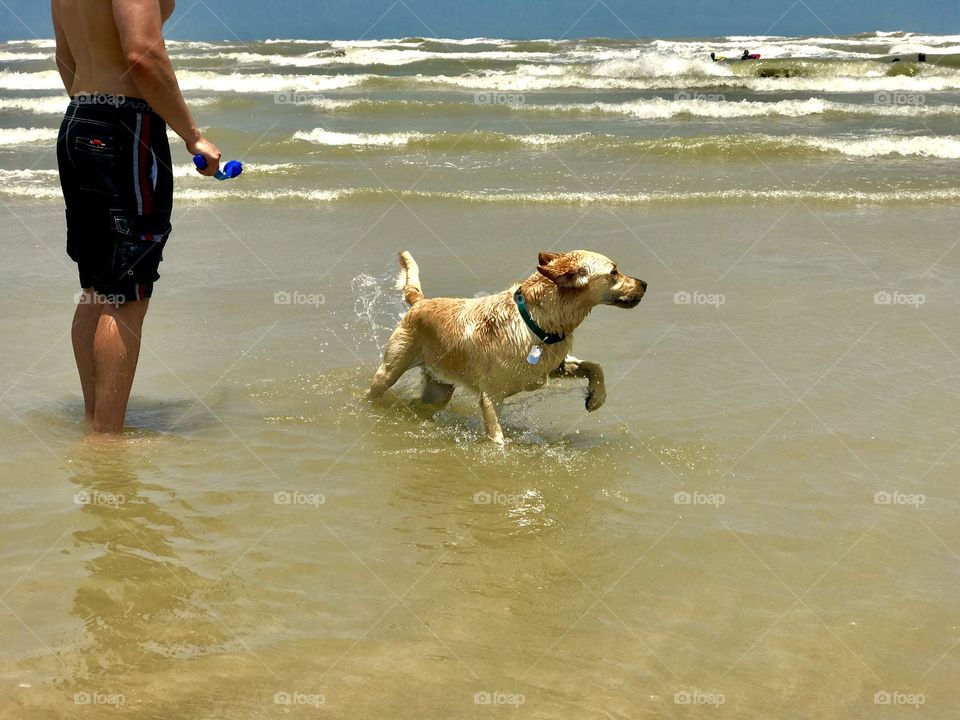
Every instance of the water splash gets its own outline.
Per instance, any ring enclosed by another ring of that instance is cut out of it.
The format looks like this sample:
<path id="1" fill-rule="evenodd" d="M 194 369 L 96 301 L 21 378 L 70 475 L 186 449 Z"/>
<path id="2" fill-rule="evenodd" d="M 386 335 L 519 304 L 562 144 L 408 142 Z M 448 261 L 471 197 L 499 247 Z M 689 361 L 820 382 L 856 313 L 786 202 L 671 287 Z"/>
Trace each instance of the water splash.
<path id="1" fill-rule="evenodd" d="M 407 308 L 403 303 L 399 293 L 394 290 L 394 282 L 395 272 L 378 276 L 362 273 L 351 280 L 351 288 L 354 299 L 354 308 L 355 318 L 344 327 L 353 339 L 356 351 L 364 355 L 369 354 L 382 355 L 388 337 L 405 313 Z M 371 345 L 375 348 L 376 352 L 372 353 Z"/>

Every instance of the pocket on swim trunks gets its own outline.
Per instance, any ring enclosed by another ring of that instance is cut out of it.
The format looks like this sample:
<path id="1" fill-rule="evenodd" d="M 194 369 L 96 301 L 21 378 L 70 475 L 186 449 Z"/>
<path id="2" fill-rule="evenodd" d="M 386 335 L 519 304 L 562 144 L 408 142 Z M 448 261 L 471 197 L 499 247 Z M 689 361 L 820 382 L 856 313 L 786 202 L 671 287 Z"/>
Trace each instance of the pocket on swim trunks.
<path id="1" fill-rule="evenodd" d="M 70 132 L 72 140 L 68 143 L 76 175 L 76 180 L 80 189 L 104 195 L 118 196 L 120 192 L 120 177 L 121 151 L 119 135 L 116 129 L 109 126 L 80 121 Z"/>
<path id="2" fill-rule="evenodd" d="M 111 211 L 111 220 L 115 245 L 114 252 L 113 273 L 117 282 L 153 283 L 159 278 L 158 268 L 162 258 L 163 249 L 172 230 L 169 220 L 163 217 L 151 216 L 138 216 L 122 211 Z"/>

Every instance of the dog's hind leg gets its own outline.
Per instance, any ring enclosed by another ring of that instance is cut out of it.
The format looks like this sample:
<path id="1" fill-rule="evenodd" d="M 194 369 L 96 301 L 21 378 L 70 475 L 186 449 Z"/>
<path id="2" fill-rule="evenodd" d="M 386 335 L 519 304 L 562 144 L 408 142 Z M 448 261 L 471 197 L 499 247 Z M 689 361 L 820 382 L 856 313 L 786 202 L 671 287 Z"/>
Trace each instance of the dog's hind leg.
<path id="1" fill-rule="evenodd" d="M 504 437 L 498 419 L 494 402 L 487 393 L 480 393 L 480 405 L 487 437 L 500 445 L 504 445 Z"/>
<path id="2" fill-rule="evenodd" d="M 600 365 L 592 362 L 582 361 L 572 356 L 567 356 L 563 363 L 551 373 L 551 377 L 560 378 L 570 377 L 577 378 L 585 378 L 589 381 L 585 405 L 586 409 L 590 412 L 597 410 L 603 405 L 606 399 L 606 391 L 603 371 Z"/>
<path id="3" fill-rule="evenodd" d="M 388 389 L 394 385 L 405 372 L 419 362 L 418 349 L 409 332 L 402 325 L 395 329 L 387 344 L 383 361 L 377 371 L 367 394 L 368 398 L 375 399 L 380 398 Z"/>
<path id="4" fill-rule="evenodd" d="M 437 410 L 441 409 L 447 405 L 451 399 L 455 390 L 455 386 L 451 384 L 441 382 L 432 377 L 427 371 L 424 371 L 423 378 L 423 384 L 421 392 L 421 402 Z"/>

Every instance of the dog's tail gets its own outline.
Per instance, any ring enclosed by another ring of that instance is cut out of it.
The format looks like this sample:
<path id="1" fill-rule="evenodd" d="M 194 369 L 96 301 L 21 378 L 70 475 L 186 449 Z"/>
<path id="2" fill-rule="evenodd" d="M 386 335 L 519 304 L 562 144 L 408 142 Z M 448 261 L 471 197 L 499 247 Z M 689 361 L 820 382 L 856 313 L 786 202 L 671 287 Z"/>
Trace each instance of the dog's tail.
<path id="1" fill-rule="evenodd" d="M 420 285 L 419 273 L 419 269 L 417 264 L 408 251 L 402 251 L 399 256 L 401 271 L 398 281 L 398 288 L 402 289 L 404 301 L 409 305 L 412 306 L 424 298 L 424 294 Z"/>

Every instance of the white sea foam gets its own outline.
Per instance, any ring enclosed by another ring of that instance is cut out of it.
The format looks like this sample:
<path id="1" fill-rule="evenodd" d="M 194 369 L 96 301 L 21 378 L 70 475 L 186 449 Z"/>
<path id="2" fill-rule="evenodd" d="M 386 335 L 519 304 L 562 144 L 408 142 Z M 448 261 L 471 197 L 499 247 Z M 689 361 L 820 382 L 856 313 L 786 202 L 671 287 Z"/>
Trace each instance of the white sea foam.
<path id="1" fill-rule="evenodd" d="M 960 89 L 960 74 L 952 72 L 922 74 L 915 77 L 904 75 L 886 76 L 886 66 L 878 65 L 863 70 L 873 74 L 762 78 L 753 75 L 727 74 L 706 75 L 634 75 L 613 73 L 605 76 L 591 74 L 588 67 L 572 68 L 559 65 L 526 65 L 510 71 L 490 71 L 453 76 L 447 75 L 417 76 L 417 83 L 477 90 L 495 90 L 503 92 L 521 92 L 558 89 L 632 90 L 698 89 L 708 93 L 711 88 L 737 88 L 765 92 L 856 93 L 874 93 L 888 91 L 923 93 L 943 92 Z"/>
<path id="2" fill-rule="evenodd" d="M 58 178 L 58 171 L 47 169 L 16 169 L 12 170 L 0 169 L 0 179 L 7 181 L 30 182 L 44 182 Z"/>
<path id="3" fill-rule="evenodd" d="M 496 151 L 518 145 L 534 148 L 572 146 L 626 149 L 632 145 L 649 152 L 664 151 L 680 154 L 708 149 L 733 152 L 742 149 L 748 152 L 791 152 L 801 147 L 811 152 L 833 153 L 856 158 L 898 156 L 907 157 L 911 156 L 944 159 L 960 159 L 960 136 L 889 136 L 869 138 L 826 138 L 796 135 L 779 136 L 759 134 L 708 136 L 704 137 L 636 138 L 619 135 L 583 133 L 571 134 L 512 134 L 483 131 L 463 133 L 434 133 L 406 132 L 373 134 L 336 132 L 318 128 L 296 133 L 294 139 L 332 147 L 404 147 L 415 145 Z"/>
<path id="4" fill-rule="evenodd" d="M 30 39 L 7 41 L 6 46 L 12 46 L 23 45 L 35 48 L 56 48 L 56 41 L 53 39 L 47 39 L 39 38 L 37 39 Z"/>
<path id="5" fill-rule="evenodd" d="M 27 112 L 38 115 L 59 115 L 63 114 L 69 102 L 68 98 L 62 96 L 35 98 L 0 98 L 0 111 L 14 111 Z"/>
<path id="6" fill-rule="evenodd" d="M 744 100 L 738 101 L 726 101 L 708 97 L 708 93 L 680 92 L 678 99 L 650 98 L 622 103 L 556 104 L 551 105 L 517 104 L 509 107 L 519 111 L 544 113 L 620 115 L 640 119 L 667 119 L 683 116 L 726 119 L 761 117 L 780 117 L 795 118 L 829 113 L 886 117 L 924 117 L 960 115 L 960 105 L 932 105 L 910 104 L 895 105 L 842 103 L 820 98 L 761 102 Z M 329 105 L 328 109 L 333 110 L 349 107 L 348 103 L 344 106 Z"/>
<path id="7" fill-rule="evenodd" d="M 0 146 L 8 147 L 13 146 L 38 144 L 47 145 L 55 144 L 58 134 L 58 129 L 36 128 L 19 128 L 10 128 L 0 129 Z"/>
<path id="8" fill-rule="evenodd" d="M 329 131 L 323 128 L 318 128 L 313 130 L 297 132 L 294 139 L 310 142 L 316 145 L 354 147 L 401 147 L 416 143 L 425 144 L 433 142 L 443 144 L 448 143 L 453 146 L 475 139 L 486 141 L 493 149 L 499 144 L 518 144 L 534 147 L 546 147 L 574 143 L 590 134 L 533 134 L 515 135 L 491 132 L 437 133 L 406 132 L 371 134 L 362 133 L 358 134 Z"/>
<path id="9" fill-rule="evenodd" d="M 586 206 L 593 205 L 606 206 L 701 202 L 760 202 L 797 201 L 870 204 L 905 203 L 954 203 L 960 200 L 960 188 L 868 192 L 833 190 L 761 190 L 753 188 L 682 192 L 602 192 L 446 191 L 412 190 L 371 187 L 354 187 L 331 189 L 288 188 L 265 190 L 235 186 L 230 192 L 188 184 L 184 187 L 181 181 L 176 190 L 177 202 L 260 202 L 283 201 L 325 202 L 402 197 L 411 201 L 439 201 L 493 204 L 516 204 Z M 0 196 L 39 200 L 60 200 L 62 196 L 56 170 L 0 170 Z M 260 173 L 268 171 L 285 172 L 286 166 L 251 166 L 247 171 Z M 176 167 L 177 176 L 191 175 L 194 171 L 189 166 Z"/>
<path id="10" fill-rule="evenodd" d="M 310 131 L 301 131 L 294 134 L 294 139 L 307 141 L 317 145 L 336 146 L 391 146 L 395 147 L 407 145 L 411 140 L 428 137 L 422 133 L 408 132 L 404 133 L 358 134 L 329 131 L 320 127 Z"/>
<path id="11" fill-rule="evenodd" d="M 804 143 L 811 147 L 837 152 L 845 156 L 858 157 L 913 156 L 943 159 L 960 159 L 960 136 L 915 136 L 913 137 L 886 137 L 863 139 L 827 139 L 821 138 L 803 139 Z"/>
<path id="12" fill-rule="evenodd" d="M 515 192 L 502 192 L 490 193 L 471 191 L 454 192 L 397 190 L 386 188 L 345 188 L 334 190 L 317 190 L 299 189 L 268 191 L 248 191 L 230 194 L 204 189 L 190 189 L 177 192 L 178 201 L 195 202 L 224 201 L 279 201 L 332 202 L 352 200 L 402 197 L 407 200 L 440 201 L 491 204 L 518 204 L 584 206 L 594 205 L 605 206 L 663 204 L 701 202 L 778 202 L 797 201 L 870 204 L 909 203 L 951 203 L 960 200 L 960 189 L 920 191 L 892 191 L 881 192 L 776 190 L 762 191 L 743 189 L 682 193 L 638 193 L 544 192 L 537 193 Z"/>
<path id="13" fill-rule="evenodd" d="M 932 55 L 941 54 L 960 54 L 960 45 L 946 45 L 948 46 L 928 44 L 922 42 L 910 41 L 909 42 L 899 43 L 891 47 L 888 52 L 892 55 L 911 55 L 917 53 L 927 53 Z"/>
<path id="14" fill-rule="evenodd" d="M 302 91 L 320 91 L 344 88 L 360 85 L 373 76 L 364 74 L 352 75 L 299 75 L 223 73 L 218 72 L 181 70 L 178 75 L 181 88 L 186 91 L 204 91 L 218 93 L 273 93 L 295 88 Z M 60 76 L 56 71 L 45 71 L 30 73 L 0 71 L 0 90 L 62 90 L 63 86 Z"/>
<path id="15" fill-rule="evenodd" d="M 63 89 L 63 83 L 58 71 L 46 71 L 27 73 L 20 72 L 0 71 L 0 89 L 13 90 L 48 90 Z"/>
<path id="16" fill-rule="evenodd" d="M 236 73 L 227 75 L 213 72 L 187 72 L 178 73 L 181 87 L 185 90 L 192 91 L 204 90 L 213 92 L 272 93 L 287 91 L 293 88 L 304 92 L 331 90 L 352 87 L 360 85 L 372 76 L 368 75 L 295 75 L 263 74 L 246 74 Z"/>
<path id="17" fill-rule="evenodd" d="M 400 66 L 432 60 L 468 61 L 475 60 L 526 61 L 534 59 L 548 60 L 552 57 L 552 53 L 528 53 L 501 51 L 455 52 L 430 52 L 413 49 L 391 48 L 352 48 L 341 55 L 334 55 L 325 50 L 318 51 L 304 55 L 288 55 L 245 52 L 228 52 L 181 55 L 177 58 L 182 61 L 205 59 L 220 59 L 243 65 L 267 65 L 305 68 L 341 65 L 375 65 Z"/>
<path id="18" fill-rule="evenodd" d="M 14 52 L 0 51 L 0 61 L 23 61 L 46 60 L 53 58 L 53 53 L 18 52 Z"/>
<path id="19" fill-rule="evenodd" d="M 286 74 L 230 73 L 183 69 L 179 74 L 181 85 L 186 90 L 219 93 L 271 93 L 293 89 L 318 92 L 362 86 L 374 79 L 383 87 L 408 88 L 438 86 L 475 90 L 492 90 L 516 92 L 562 89 L 613 90 L 738 88 L 761 92 L 870 93 L 893 91 L 924 93 L 945 92 L 960 89 L 960 74 L 953 68 L 926 64 L 913 77 L 909 73 L 889 75 L 890 64 L 871 61 L 810 64 L 797 68 L 787 64 L 781 69 L 787 77 L 758 77 L 750 65 L 712 63 L 708 60 L 652 53 L 611 54 L 604 52 L 597 55 L 608 59 L 576 64 L 553 62 L 522 63 L 510 70 L 490 70 L 451 74 L 390 76 L 368 74 Z M 62 87 L 60 76 L 54 71 L 25 73 L 0 70 L 0 90 L 55 90 Z M 272 56 L 258 53 L 243 53 L 245 59 L 280 66 L 284 64 L 331 65 L 353 61 L 349 58 Z M 374 52 L 366 59 L 401 64 L 445 54 L 399 50 Z M 513 58 L 512 54 L 494 52 L 489 57 Z M 470 52 L 452 56 L 466 59 Z"/>

